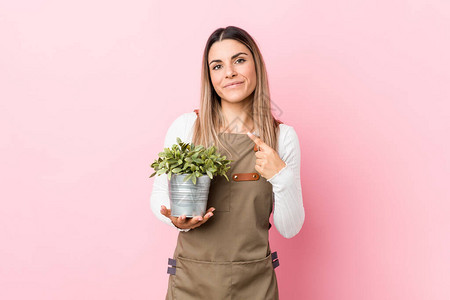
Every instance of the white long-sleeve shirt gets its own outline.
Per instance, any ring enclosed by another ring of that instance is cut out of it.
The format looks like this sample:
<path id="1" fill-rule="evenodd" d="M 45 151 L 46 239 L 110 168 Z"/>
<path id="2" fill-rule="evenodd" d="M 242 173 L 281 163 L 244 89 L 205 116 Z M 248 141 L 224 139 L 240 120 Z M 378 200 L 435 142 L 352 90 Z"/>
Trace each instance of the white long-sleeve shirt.
<path id="1" fill-rule="evenodd" d="M 300 161 L 301 155 L 299 141 L 298 137 L 293 127 L 285 124 L 280 124 L 280 132 L 278 146 L 278 153 L 280 157 L 287 165 L 268 180 L 272 184 L 272 188 L 274 200 L 273 217 L 275 226 L 281 235 L 286 238 L 291 238 L 298 234 L 303 225 L 305 217 L 300 177 Z M 182 114 L 173 121 L 166 134 L 164 144 L 164 148 L 170 147 L 177 143 L 176 138 L 179 137 L 184 142 L 191 143 L 193 134 L 193 126 L 197 116 L 195 112 L 191 112 Z M 151 209 L 158 219 L 176 228 L 170 219 L 160 213 L 161 204 L 170 209 L 170 204 L 167 178 L 167 174 L 155 175 L 150 201 L 151 205 Z M 190 229 L 178 229 L 181 231 L 187 231 Z"/>

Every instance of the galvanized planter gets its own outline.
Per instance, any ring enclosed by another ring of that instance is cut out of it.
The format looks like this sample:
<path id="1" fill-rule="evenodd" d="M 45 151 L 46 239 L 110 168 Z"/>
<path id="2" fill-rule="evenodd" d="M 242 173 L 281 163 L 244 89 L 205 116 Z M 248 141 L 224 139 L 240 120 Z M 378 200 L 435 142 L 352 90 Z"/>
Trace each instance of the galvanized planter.
<path id="1" fill-rule="evenodd" d="M 195 185 L 190 179 L 184 182 L 183 183 L 184 178 L 190 174 L 180 174 L 178 175 L 174 174 L 169 181 L 169 195 L 171 207 L 171 215 L 177 217 L 184 215 L 187 217 L 202 216 L 205 214 L 206 210 L 211 179 L 206 175 L 197 178 Z"/>

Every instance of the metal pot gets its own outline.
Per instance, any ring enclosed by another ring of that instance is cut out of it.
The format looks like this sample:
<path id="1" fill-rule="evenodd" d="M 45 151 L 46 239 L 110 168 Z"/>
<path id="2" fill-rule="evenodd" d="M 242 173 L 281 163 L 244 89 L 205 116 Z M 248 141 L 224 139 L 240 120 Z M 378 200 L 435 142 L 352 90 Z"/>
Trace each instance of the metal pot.
<path id="1" fill-rule="evenodd" d="M 196 178 L 196 185 L 190 179 L 184 182 L 185 177 L 190 175 L 188 174 L 174 174 L 169 181 L 169 194 L 171 209 L 171 215 L 177 217 L 184 215 L 187 217 L 202 216 L 205 214 L 206 210 L 211 179 L 206 175 Z"/>

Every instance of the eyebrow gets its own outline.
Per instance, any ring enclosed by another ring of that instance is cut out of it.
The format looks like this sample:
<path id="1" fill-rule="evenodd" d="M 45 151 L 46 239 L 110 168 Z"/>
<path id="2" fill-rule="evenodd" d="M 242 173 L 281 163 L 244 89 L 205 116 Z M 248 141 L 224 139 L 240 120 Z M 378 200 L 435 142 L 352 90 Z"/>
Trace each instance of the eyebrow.
<path id="1" fill-rule="evenodd" d="M 230 58 L 233 59 L 242 54 L 244 55 L 248 55 L 246 54 L 248 53 L 240 52 L 236 54 L 235 54 Z M 217 59 L 216 60 L 212 60 L 209 64 L 209 65 L 213 63 L 214 62 L 222 62 L 221 60 Z"/>

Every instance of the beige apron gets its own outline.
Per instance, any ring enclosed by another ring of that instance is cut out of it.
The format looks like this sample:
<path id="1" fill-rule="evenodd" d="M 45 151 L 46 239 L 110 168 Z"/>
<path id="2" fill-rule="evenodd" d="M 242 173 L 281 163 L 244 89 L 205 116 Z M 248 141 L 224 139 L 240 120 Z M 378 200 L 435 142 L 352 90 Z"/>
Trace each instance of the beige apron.
<path id="1" fill-rule="evenodd" d="M 170 274 L 166 299 L 183 300 L 235 300 L 240 299 L 263 300 L 272 300 L 279 299 L 277 280 L 274 269 L 279 265 L 276 252 L 271 253 L 268 237 L 268 231 L 271 226 L 269 219 L 272 208 L 272 184 L 254 170 L 256 145 L 246 134 L 220 133 L 219 138 L 232 152 L 232 157 L 219 147 L 218 152 L 233 160 L 227 174 L 229 182 L 222 176 L 214 177 L 211 183 L 208 201 L 208 207 L 215 206 L 214 216 L 201 226 L 186 232 L 179 232 L 177 243 L 173 257 L 169 259 L 168 273 Z"/>

